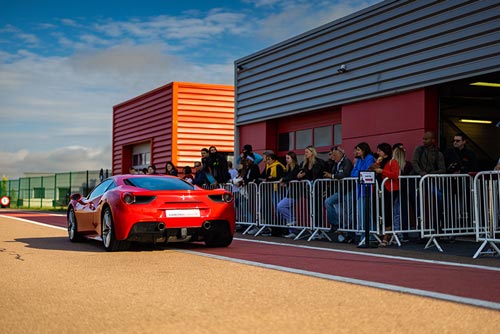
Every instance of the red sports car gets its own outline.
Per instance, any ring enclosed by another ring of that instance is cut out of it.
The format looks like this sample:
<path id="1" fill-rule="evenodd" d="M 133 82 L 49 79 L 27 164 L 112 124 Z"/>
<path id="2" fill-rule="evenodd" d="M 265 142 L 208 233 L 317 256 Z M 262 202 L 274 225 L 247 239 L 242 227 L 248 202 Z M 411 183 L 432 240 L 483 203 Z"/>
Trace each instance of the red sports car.
<path id="1" fill-rule="evenodd" d="M 205 190 L 175 177 L 156 175 L 118 175 L 106 179 L 92 190 L 88 196 L 84 197 L 80 194 L 73 194 L 67 210 L 67 223 L 69 239 L 74 242 L 82 240 L 84 236 L 100 236 L 107 251 L 123 250 L 128 248 L 130 242 L 146 242 L 157 243 L 203 241 L 210 247 L 227 247 L 232 243 L 235 227 L 235 213 L 232 194 L 225 189 Z"/>

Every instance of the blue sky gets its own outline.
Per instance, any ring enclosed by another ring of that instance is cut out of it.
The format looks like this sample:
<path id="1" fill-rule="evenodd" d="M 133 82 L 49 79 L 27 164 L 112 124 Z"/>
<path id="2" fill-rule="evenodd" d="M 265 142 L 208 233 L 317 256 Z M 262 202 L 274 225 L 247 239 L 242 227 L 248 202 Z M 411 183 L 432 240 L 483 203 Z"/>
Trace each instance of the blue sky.
<path id="1" fill-rule="evenodd" d="M 111 166 L 112 106 L 172 81 L 182 81 L 233 85 L 233 64 L 235 60 L 379 2 L 378 0 L 342 1 L 287 0 L 173 1 L 167 0 L 113 1 L 0 0 L 0 174 L 15 180 L 26 172 L 55 172 L 105 168 Z"/>

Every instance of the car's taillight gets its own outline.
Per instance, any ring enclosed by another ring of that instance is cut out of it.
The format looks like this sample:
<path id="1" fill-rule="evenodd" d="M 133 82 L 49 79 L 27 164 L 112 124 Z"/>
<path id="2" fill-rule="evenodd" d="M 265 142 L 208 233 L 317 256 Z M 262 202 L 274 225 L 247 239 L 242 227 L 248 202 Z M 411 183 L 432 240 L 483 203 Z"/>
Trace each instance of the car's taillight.
<path id="1" fill-rule="evenodd" d="M 122 199 L 125 203 L 129 204 L 133 204 L 135 201 L 135 196 L 133 194 L 129 193 L 126 193 L 122 194 Z"/>
<path id="2" fill-rule="evenodd" d="M 221 193 L 216 194 L 212 194 L 208 196 L 210 199 L 216 202 L 223 202 L 230 203 L 233 199 L 233 197 L 231 193 L 227 192 L 226 193 L 219 194 Z"/>
<path id="3" fill-rule="evenodd" d="M 156 199 L 156 196 L 135 196 L 135 204 L 146 204 L 151 202 Z"/>
<path id="4" fill-rule="evenodd" d="M 233 199 L 233 197 L 231 193 L 224 193 L 222 196 L 224 202 L 230 203 Z"/>

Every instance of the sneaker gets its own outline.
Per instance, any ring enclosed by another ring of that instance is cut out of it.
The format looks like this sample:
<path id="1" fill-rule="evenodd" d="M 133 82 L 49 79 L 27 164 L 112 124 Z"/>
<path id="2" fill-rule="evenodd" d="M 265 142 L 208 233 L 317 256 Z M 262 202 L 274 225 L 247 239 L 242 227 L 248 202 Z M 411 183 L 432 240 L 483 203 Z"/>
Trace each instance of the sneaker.
<path id="1" fill-rule="evenodd" d="M 286 226 L 295 226 L 296 225 L 296 221 L 290 221 L 286 223 Z"/>
<path id="2" fill-rule="evenodd" d="M 410 241 L 404 237 L 404 234 L 400 233 L 398 233 L 397 236 L 398 238 L 401 243 L 406 243 Z"/>
<path id="3" fill-rule="evenodd" d="M 258 231 L 259 229 L 256 227 L 252 227 L 251 229 L 246 232 L 246 234 L 251 235 L 255 235 Z"/>
<path id="4" fill-rule="evenodd" d="M 268 227 L 266 227 L 266 229 L 265 227 L 260 235 L 263 235 L 261 236 L 267 237 L 272 236 L 272 229 Z"/>
<path id="5" fill-rule="evenodd" d="M 286 235 L 284 235 L 284 238 L 293 239 L 291 238 L 296 238 L 297 235 L 294 233 L 292 232 Z"/>
<path id="6" fill-rule="evenodd" d="M 320 233 L 317 233 L 311 240 L 322 240 L 326 238 Z"/>

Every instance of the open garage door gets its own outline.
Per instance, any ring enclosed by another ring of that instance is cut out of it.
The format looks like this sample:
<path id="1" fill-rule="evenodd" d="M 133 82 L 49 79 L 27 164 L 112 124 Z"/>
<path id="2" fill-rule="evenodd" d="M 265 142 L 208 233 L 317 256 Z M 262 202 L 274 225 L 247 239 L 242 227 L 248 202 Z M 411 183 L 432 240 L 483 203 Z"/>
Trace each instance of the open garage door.
<path id="1" fill-rule="evenodd" d="M 468 139 L 468 147 L 476 153 L 481 170 L 491 170 L 496 164 L 500 155 L 500 72 L 479 76 L 444 84 L 439 87 L 440 133 L 440 146 L 443 151 L 452 146 L 452 138 L 457 133 L 464 133 Z M 475 83 L 484 83 L 497 84 L 497 86 L 471 85 Z"/>

